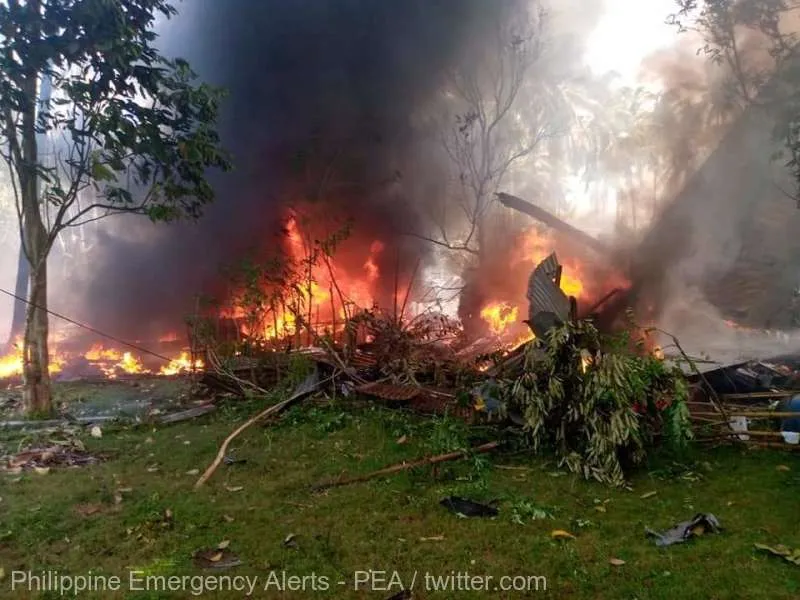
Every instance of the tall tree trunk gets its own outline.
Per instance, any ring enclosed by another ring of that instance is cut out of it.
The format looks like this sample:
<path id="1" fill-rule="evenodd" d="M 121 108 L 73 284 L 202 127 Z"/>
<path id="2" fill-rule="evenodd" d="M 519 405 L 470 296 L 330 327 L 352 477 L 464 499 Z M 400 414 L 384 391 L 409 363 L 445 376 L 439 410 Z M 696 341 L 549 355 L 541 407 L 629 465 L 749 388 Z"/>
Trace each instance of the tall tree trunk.
<path id="1" fill-rule="evenodd" d="M 47 259 L 51 245 L 43 219 L 39 191 L 39 149 L 36 125 L 40 73 L 34 69 L 26 71 L 22 89 L 23 105 L 21 109 L 22 122 L 19 134 L 21 141 L 21 164 L 17 165 L 20 183 L 22 218 L 21 240 L 30 268 L 28 298 L 29 302 L 26 312 L 23 352 L 23 402 L 27 413 L 40 415 L 52 412 L 52 403 L 49 372 L 47 296 Z M 33 14 L 31 37 L 38 38 L 40 33 L 41 0 L 30 0 L 25 7 Z"/>
<path id="2" fill-rule="evenodd" d="M 24 338 L 23 377 L 24 384 L 23 397 L 25 409 L 28 414 L 44 415 L 50 413 L 52 409 L 49 370 L 48 327 L 48 313 L 44 309 L 47 305 L 47 259 L 39 261 L 38 266 L 31 266 L 29 282 L 29 304 L 26 311 Z"/>
<path id="3" fill-rule="evenodd" d="M 19 298 L 28 298 L 29 263 L 26 258 L 22 245 L 20 245 L 18 257 L 18 263 L 15 287 L 15 295 Z M 8 344 L 10 347 L 22 334 L 25 326 L 26 304 L 21 300 L 15 299 L 14 302 L 13 314 L 9 333 Z"/>
<path id="4" fill-rule="evenodd" d="M 26 311 L 23 352 L 23 402 L 27 413 L 40 415 L 50 413 L 52 409 L 49 369 L 48 334 L 47 262 L 50 246 L 47 231 L 42 220 L 37 181 L 38 177 L 34 174 L 28 176 L 21 187 L 23 217 L 22 240 L 29 265 L 28 305 Z M 26 157 L 37 156 L 37 147 L 35 135 L 25 135 L 23 140 Z M 35 160 L 28 159 L 29 164 L 35 164 Z"/>

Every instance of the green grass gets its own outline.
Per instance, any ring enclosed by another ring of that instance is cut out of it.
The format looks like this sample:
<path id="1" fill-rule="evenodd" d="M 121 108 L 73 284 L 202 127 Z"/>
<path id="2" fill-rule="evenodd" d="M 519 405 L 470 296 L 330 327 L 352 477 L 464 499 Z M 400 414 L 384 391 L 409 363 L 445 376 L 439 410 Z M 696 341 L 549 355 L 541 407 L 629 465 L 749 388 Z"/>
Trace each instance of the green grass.
<path id="1" fill-rule="evenodd" d="M 453 571 L 478 575 L 547 577 L 547 592 L 425 592 L 418 574 L 417 598 L 519 598 L 528 597 L 633 599 L 718 598 L 777 599 L 800 598 L 800 568 L 753 550 L 754 542 L 800 546 L 800 460 L 778 452 L 717 449 L 677 465 L 664 460 L 633 477 L 630 490 L 616 490 L 559 473 L 546 460 L 496 456 L 491 463 L 515 468 L 496 468 L 479 459 L 441 465 L 434 474 L 430 468 L 313 495 L 311 484 L 344 473 L 361 474 L 402 460 L 451 449 L 467 442 L 463 428 L 445 419 L 434 421 L 371 407 L 298 406 L 276 423 L 252 427 L 233 443 L 235 457 L 248 460 L 245 464 L 221 467 L 205 487 L 194 493 L 192 484 L 211 461 L 222 439 L 260 404 L 254 401 L 189 423 L 155 429 L 150 427 L 106 429 L 102 439 L 85 438 L 89 450 L 111 453 L 112 459 L 95 467 L 0 477 L 0 563 L 6 574 L 0 586 L 0 598 L 56 597 L 9 590 L 12 570 L 54 570 L 71 574 L 102 573 L 126 578 L 130 568 L 160 573 L 258 576 L 261 590 L 271 570 L 348 581 L 347 587 L 332 583 L 330 592 L 258 592 L 254 598 L 386 598 L 398 590 L 353 591 L 353 572 L 372 569 L 398 572 L 407 584 L 415 571 L 443 576 Z M 660 531 L 698 512 L 713 512 L 726 531 L 669 548 L 658 548 L 643 534 L 646 526 Z M 465 519 L 449 514 L 438 502 L 451 493 L 482 501 L 499 500 L 500 515 L 495 519 Z M 215 546 L 225 540 L 245 564 L 226 571 L 199 571 L 191 564 L 194 551 Z M 166 594 L 81 594 L 80 598 L 191 598 L 191 590 Z M 87 504 L 103 504 L 102 512 L 83 517 L 75 508 Z M 559 542 L 549 535 L 558 528 L 570 531 L 576 538 Z M 240 598 L 244 595 L 207 592 L 203 597 Z M 611 557 L 626 561 L 623 566 L 611 566 Z M 114 504 L 119 489 L 130 489 Z M 282 542 L 291 534 L 296 536 L 289 546 Z M 408 443 L 395 443 L 404 434 Z"/>

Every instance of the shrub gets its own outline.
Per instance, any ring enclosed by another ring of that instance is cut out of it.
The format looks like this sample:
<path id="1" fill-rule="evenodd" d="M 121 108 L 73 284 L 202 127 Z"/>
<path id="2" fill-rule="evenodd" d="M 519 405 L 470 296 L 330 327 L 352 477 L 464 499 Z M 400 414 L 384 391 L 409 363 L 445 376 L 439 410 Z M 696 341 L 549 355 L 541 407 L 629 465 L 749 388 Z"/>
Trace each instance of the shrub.
<path id="1" fill-rule="evenodd" d="M 581 321 L 553 328 L 544 340 L 537 340 L 528 347 L 523 367 L 516 378 L 504 382 L 503 393 L 507 406 L 521 412 L 525 421 L 525 429 L 535 450 L 550 448 L 556 453 L 560 465 L 589 478 L 615 485 L 623 484 L 625 468 L 641 463 L 649 449 L 663 443 L 675 448 L 683 448 L 691 436 L 687 406 L 688 388 L 682 373 L 677 367 L 671 368 L 647 353 L 636 351 L 616 340 L 603 340 L 591 322 Z"/>

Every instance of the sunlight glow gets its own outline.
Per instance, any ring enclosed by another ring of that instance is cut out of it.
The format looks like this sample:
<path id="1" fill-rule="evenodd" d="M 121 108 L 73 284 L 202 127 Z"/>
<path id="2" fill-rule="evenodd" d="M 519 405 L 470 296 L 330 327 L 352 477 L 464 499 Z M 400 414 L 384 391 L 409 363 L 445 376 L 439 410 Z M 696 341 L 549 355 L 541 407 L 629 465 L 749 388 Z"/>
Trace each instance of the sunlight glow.
<path id="1" fill-rule="evenodd" d="M 640 71 L 643 60 L 654 52 L 675 45 L 678 35 L 675 27 L 666 24 L 666 18 L 677 10 L 675 0 L 606 0 L 606 10 L 588 41 L 584 61 L 595 74 L 600 75 L 613 71 L 620 75 L 619 86 L 634 86 L 640 83 Z"/>

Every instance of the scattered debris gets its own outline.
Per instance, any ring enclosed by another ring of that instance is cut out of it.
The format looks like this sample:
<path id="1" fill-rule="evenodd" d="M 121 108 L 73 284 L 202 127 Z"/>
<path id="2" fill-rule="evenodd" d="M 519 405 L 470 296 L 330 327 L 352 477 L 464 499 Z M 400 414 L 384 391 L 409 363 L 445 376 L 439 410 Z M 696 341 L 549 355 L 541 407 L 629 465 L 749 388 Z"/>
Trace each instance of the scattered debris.
<path id="1" fill-rule="evenodd" d="M 656 546 L 666 546 L 684 542 L 693 537 L 704 535 L 706 533 L 717 533 L 722 530 L 719 522 L 713 514 L 698 513 L 689 521 L 679 523 L 672 528 L 662 533 L 656 532 L 646 527 L 646 534 L 656 538 Z"/>
<path id="2" fill-rule="evenodd" d="M 193 556 L 193 561 L 196 567 L 203 569 L 224 569 L 239 566 L 243 563 L 237 555 L 225 548 L 216 548 L 212 549 L 206 549 L 195 552 Z"/>
<path id="3" fill-rule="evenodd" d="M 178 423 L 200 417 L 211 413 L 216 410 L 216 406 L 212 403 L 207 403 L 186 410 L 174 413 L 163 415 L 159 417 L 158 422 L 163 425 Z"/>
<path id="4" fill-rule="evenodd" d="M 96 464 L 101 461 L 101 457 L 87 452 L 77 440 L 42 448 L 34 448 L 23 451 L 13 456 L 5 456 L 1 458 L 5 464 L 0 466 L 0 470 L 14 474 L 24 471 L 34 471 L 45 475 L 51 467 L 75 467 Z"/>
<path id="5" fill-rule="evenodd" d="M 786 561 L 797 566 L 800 566 L 800 548 L 793 549 L 781 544 L 774 546 L 769 546 L 764 544 L 756 543 L 754 545 L 756 549 L 768 552 L 771 554 L 782 558 Z"/>
<path id="6" fill-rule="evenodd" d="M 90 431 L 90 435 L 95 438 L 102 438 L 102 429 L 97 425 L 93 425 Z"/>
<path id="7" fill-rule="evenodd" d="M 553 530 L 550 535 L 551 538 L 559 540 L 576 539 L 576 536 L 565 530 Z"/>
<path id="8" fill-rule="evenodd" d="M 496 517 L 498 514 L 498 510 L 492 506 L 475 502 L 471 500 L 453 496 L 444 499 L 440 501 L 440 505 L 446 508 L 451 512 L 460 516 L 469 518 L 476 517 Z"/>
<path id="9" fill-rule="evenodd" d="M 613 566 L 621 566 L 626 564 L 626 561 L 623 560 L 618 558 L 610 558 L 609 563 Z"/>

